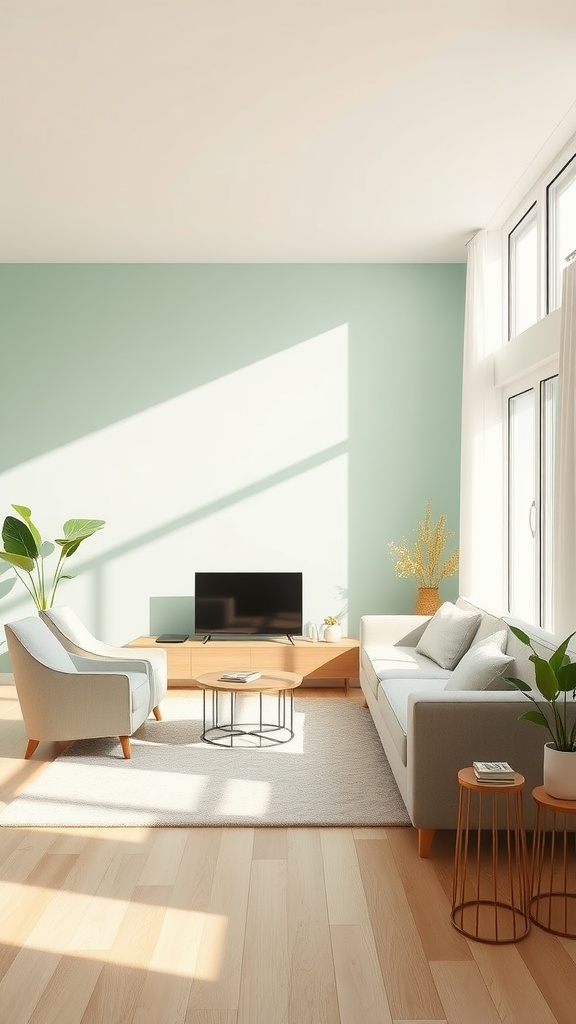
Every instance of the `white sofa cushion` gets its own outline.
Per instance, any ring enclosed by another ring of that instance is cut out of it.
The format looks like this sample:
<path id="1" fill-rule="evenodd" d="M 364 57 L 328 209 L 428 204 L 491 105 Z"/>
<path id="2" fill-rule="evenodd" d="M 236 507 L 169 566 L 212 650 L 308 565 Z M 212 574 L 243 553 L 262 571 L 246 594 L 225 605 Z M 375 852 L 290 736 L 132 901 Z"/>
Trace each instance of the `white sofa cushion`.
<path id="1" fill-rule="evenodd" d="M 377 694 L 379 682 L 386 679 L 403 679 L 436 678 L 444 680 L 449 678 L 450 672 L 442 668 L 428 658 L 416 651 L 415 647 L 408 647 L 388 645 L 370 645 L 363 649 L 362 657 L 365 668 L 371 670 L 367 675 L 374 693 Z"/>
<path id="2" fill-rule="evenodd" d="M 416 647 L 417 652 L 426 656 L 443 668 L 452 671 L 468 649 L 481 621 L 481 612 L 467 611 L 458 608 L 450 602 L 444 602 L 431 619 Z"/>
<path id="3" fill-rule="evenodd" d="M 445 686 L 445 690 L 480 690 L 498 687 L 504 673 L 509 667 L 514 659 L 506 654 L 507 634 L 506 630 L 500 630 L 475 644 L 465 653 L 453 671 Z M 505 682 L 503 688 L 509 688 Z"/>
<path id="4" fill-rule="evenodd" d="M 411 693 L 434 693 L 441 692 L 445 687 L 445 679 L 439 678 L 411 680 L 401 679 L 388 679 L 381 682 L 378 691 L 378 704 L 381 716 L 386 725 L 404 765 L 407 765 L 407 723 L 408 699 Z"/>

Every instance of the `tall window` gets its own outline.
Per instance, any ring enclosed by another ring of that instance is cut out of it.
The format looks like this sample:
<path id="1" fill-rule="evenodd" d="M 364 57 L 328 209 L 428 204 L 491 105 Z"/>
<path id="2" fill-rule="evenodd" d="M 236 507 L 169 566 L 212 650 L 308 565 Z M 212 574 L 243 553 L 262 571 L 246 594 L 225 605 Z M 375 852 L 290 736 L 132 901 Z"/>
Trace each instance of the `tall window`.
<path id="1" fill-rule="evenodd" d="M 576 248 L 576 157 L 575 155 L 547 186 L 548 260 L 548 310 L 553 311 L 561 305 L 562 274 L 566 264 L 566 259 Z"/>
<path id="2" fill-rule="evenodd" d="M 538 318 L 538 247 L 537 208 L 535 203 L 510 233 L 508 249 L 509 259 L 509 338 L 514 338 L 536 322 Z"/>
<path id="3" fill-rule="evenodd" d="M 552 562 L 553 496 L 556 426 L 557 376 L 539 380 L 535 378 L 534 385 L 508 397 L 508 602 L 512 614 L 545 628 L 551 628 L 552 600 Z"/>

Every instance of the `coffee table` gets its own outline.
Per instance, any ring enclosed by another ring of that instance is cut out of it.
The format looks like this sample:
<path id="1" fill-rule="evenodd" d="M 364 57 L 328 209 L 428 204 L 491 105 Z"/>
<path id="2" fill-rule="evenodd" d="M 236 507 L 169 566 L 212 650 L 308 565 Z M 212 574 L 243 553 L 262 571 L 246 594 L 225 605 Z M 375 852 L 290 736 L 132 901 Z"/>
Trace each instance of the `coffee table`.
<path id="1" fill-rule="evenodd" d="M 219 677 L 229 670 L 224 669 L 198 675 L 194 681 L 203 691 L 203 727 L 201 739 L 216 746 L 233 747 L 235 739 L 243 741 L 241 745 L 265 747 L 288 742 L 293 738 L 293 692 L 302 682 L 302 675 L 288 671 L 263 670 L 258 679 L 245 683 L 223 680 Z M 252 693 L 258 696 L 258 720 L 252 723 L 240 722 L 236 714 L 236 697 L 240 694 Z M 265 721 L 264 697 L 268 697 L 266 715 L 273 721 Z M 270 707 L 275 708 L 275 715 L 270 712 Z M 225 704 L 224 711 L 220 706 L 221 702 Z"/>

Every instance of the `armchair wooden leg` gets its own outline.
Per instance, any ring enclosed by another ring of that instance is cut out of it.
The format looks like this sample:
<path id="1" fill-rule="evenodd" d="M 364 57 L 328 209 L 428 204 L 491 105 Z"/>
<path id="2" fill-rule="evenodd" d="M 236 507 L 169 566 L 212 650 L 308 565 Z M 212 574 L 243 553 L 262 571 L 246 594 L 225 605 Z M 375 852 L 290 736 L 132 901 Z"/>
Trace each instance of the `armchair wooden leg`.
<path id="1" fill-rule="evenodd" d="M 25 759 L 29 759 L 37 748 L 39 744 L 39 740 L 30 739 L 28 742 L 25 754 Z"/>
<path id="2" fill-rule="evenodd" d="M 158 721 L 162 720 L 162 716 L 161 711 L 159 706 L 157 706 L 153 708 L 153 713 L 155 717 Z"/>
<path id="3" fill-rule="evenodd" d="M 427 858 L 429 855 L 435 833 L 435 829 L 423 828 L 418 828 L 418 855 L 422 858 Z"/>
<path id="4" fill-rule="evenodd" d="M 131 755 L 130 738 L 127 736 L 119 736 L 124 756 L 126 759 L 130 759 Z"/>

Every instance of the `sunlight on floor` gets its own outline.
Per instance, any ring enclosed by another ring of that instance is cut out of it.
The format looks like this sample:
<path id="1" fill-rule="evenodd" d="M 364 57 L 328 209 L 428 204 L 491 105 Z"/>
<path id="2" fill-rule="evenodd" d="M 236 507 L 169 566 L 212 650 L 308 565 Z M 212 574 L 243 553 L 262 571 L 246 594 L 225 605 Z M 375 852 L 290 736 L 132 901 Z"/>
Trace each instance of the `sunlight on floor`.
<path id="1" fill-rule="evenodd" d="M 44 887 L 2 883 L 2 912 L 0 916 L 0 942 L 9 946 L 14 938 L 13 917 L 29 899 L 36 903 L 48 898 L 53 901 L 26 938 L 26 948 L 41 952 L 102 961 L 129 967 L 140 966 L 138 961 L 125 954 L 126 945 L 115 951 L 113 947 L 127 911 L 139 905 L 133 897 L 129 901 L 67 891 L 55 896 L 53 890 Z M 225 915 L 168 907 L 150 964 L 152 970 L 204 981 L 214 981 L 219 978 L 228 931 L 228 919 Z M 65 903 L 66 928 L 55 928 L 55 920 L 62 921 L 62 911 L 55 906 L 54 900 Z"/>

